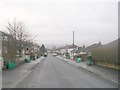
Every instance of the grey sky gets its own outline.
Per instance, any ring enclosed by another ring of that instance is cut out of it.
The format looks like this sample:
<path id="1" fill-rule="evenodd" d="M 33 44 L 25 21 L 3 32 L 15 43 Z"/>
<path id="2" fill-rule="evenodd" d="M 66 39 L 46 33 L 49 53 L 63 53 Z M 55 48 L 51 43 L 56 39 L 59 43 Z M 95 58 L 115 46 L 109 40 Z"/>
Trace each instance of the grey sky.
<path id="1" fill-rule="evenodd" d="M 43 43 L 48 46 L 55 45 L 59 45 L 71 44 L 72 42 L 72 32 L 74 29 L 75 33 L 75 44 L 81 46 L 84 44 L 87 46 L 100 41 L 104 44 L 108 43 L 118 38 L 118 0 L 5 0 L 1 0 L 0 3 L 0 29 L 4 28 L 4 25 L 9 21 L 13 20 L 15 18 L 19 19 L 23 21 L 27 27 L 28 30 L 34 35 L 38 34 L 38 35 L 37 39 L 39 44 Z"/>

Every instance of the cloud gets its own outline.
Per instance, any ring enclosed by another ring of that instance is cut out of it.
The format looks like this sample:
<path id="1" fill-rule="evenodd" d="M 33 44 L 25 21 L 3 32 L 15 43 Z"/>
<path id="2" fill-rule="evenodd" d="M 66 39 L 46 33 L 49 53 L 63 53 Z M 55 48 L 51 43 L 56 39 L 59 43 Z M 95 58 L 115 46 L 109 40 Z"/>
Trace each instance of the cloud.
<path id="1" fill-rule="evenodd" d="M 39 43 L 43 43 L 51 45 L 51 44 L 60 45 L 65 45 L 66 43 L 71 44 L 72 42 L 72 32 L 74 29 L 75 33 L 75 43 L 79 45 L 84 45 L 82 44 L 90 45 L 100 40 L 104 43 L 107 43 L 117 38 L 117 34 L 118 26 L 117 22 L 118 22 L 117 0 L 104 0 L 106 1 L 100 0 L 84 0 L 86 1 L 80 0 L 48 0 L 16 0 L 4 0 L 0 5 L 0 10 L 1 12 L 0 17 L 2 17 L 0 21 L 0 27 L 2 27 L 8 20 L 12 20 L 15 17 L 20 20 L 25 21 L 24 22 L 28 28 L 29 31 L 34 35 L 38 34 L 38 38 L 37 38 Z"/>

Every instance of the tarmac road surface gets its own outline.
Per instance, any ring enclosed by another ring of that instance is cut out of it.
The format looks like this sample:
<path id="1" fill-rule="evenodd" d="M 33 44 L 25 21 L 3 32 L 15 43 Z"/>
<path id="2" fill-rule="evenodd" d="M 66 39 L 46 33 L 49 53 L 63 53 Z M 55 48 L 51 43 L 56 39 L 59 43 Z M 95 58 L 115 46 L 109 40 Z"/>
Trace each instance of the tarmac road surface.
<path id="1" fill-rule="evenodd" d="M 47 57 L 38 64 L 30 73 L 23 78 L 22 78 L 20 82 L 16 84 L 14 88 L 117 88 L 118 86 L 118 85 L 112 82 L 102 78 L 94 74 L 80 68 L 74 67 L 74 66 L 62 61 L 55 57 L 50 54 L 48 54 L 48 57 Z"/>

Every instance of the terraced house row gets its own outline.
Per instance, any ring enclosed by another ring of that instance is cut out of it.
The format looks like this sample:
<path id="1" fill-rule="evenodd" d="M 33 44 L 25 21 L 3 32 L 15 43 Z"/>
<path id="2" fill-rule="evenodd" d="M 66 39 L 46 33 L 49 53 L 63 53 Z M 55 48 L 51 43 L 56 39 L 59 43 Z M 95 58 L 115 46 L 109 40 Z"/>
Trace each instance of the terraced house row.
<path id="1" fill-rule="evenodd" d="M 32 42 L 23 41 L 19 41 L 13 38 L 11 35 L 4 32 L 0 31 L 0 55 L 1 59 L 0 57 L 1 61 L 0 59 L 1 63 L 1 67 L 4 68 L 2 69 L 9 68 L 8 65 L 12 63 L 13 65 L 14 63 L 14 67 L 20 64 L 25 62 L 26 54 L 26 52 L 30 52 L 27 54 L 29 54 L 30 60 L 35 60 L 40 57 L 41 57 L 41 56 L 44 52 L 45 51 L 41 51 L 41 49 L 40 45 L 32 43 Z"/>

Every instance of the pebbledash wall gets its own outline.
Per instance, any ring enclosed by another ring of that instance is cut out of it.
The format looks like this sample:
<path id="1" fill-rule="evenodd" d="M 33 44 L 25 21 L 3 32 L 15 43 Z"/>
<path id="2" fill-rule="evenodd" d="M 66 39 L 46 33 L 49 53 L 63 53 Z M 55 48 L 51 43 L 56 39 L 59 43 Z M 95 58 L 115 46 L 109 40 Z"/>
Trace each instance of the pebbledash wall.
<path id="1" fill-rule="evenodd" d="M 2 65 L 3 61 L 1 59 L 0 61 L 0 89 L 2 89 Z M 0 32 L 0 56 L 2 56 L 2 32 Z"/>

